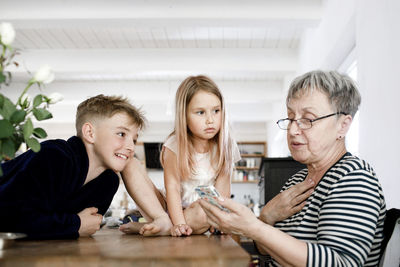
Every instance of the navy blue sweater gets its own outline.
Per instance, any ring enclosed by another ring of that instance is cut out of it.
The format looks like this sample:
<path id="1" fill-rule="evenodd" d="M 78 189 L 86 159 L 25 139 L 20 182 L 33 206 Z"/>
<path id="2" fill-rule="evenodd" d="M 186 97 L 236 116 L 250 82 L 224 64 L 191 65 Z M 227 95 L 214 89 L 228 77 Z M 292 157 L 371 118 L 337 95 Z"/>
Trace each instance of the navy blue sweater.
<path id="1" fill-rule="evenodd" d="M 84 145 L 80 138 L 74 136 L 67 141 L 58 139 L 46 141 L 41 144 L 41 149 L 37 154 L 30 150 L 12 160 L 2 164 L 3 175 L 0 179 L 0 232 L 19 232 L 28 234 L 28 238 L 41 239 L 54 239 L 79 238 L 80 219 L 77 213 L 88 207 L 97 207 L 102 215 L 106 212 L 118 188 L 119 180 L 117 174 L 110 170 L 105 171 L 93 180 L 84 185 L 87 176 L 89 163 L 87 153 Z"/>

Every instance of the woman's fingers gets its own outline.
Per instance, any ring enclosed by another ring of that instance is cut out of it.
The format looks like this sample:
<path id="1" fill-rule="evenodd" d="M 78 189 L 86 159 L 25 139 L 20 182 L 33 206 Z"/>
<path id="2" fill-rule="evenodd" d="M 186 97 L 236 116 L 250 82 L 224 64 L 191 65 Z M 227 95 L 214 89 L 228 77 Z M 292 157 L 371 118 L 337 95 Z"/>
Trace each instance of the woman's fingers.
<path id="1" fill-rule="evenodd" d="M 315 189 L 311 188 L 299 195 L 295 198 L 293 199 L 292 203 L 292 207 L 295 208 L 307 200 L 309 197 L 314 191 L 314 190 Z"/>
<path id="2" fill-rule="evenodd" d="M 220 229 L 221 225 L 220 225 L 224 220 L 224 216 L 226 216 L 226 212 L 222 211 L 217 207 L 211 204 L 204 200 L 200 200 L 200 204 L 207 216 L 207 220 L 211 226 L 216 227 L 214 228 Z"/>
<path id="3" fill-rule="evenodd" d="M 241 205 L 233 200 L 232 199 L 219 197 L 217 200 L 220 205 L 227 209 L 231 212 L 236 213 L 240 210 Z"/>
<path id="4" fill-rule="evenodd" d="M 214 221 L 216 221 L 216 214 L 219 214 L 217 213 L 222 211 L 221 210 L 215 206 L 211 204 L 207 201 L 203 200 L 200 200 L 199 202 L 204 211 L 209 218 L 213 218 Z"/>
<path id="5" fill-rule="evenodd" d="M 217 223 L 212 220 L 213 219 L 208 218 L 207 221 L 210 225 L 210 226 L 214 228 L 214 230 L 215 232 L 215 229 L 219 229 L 220 227 Z"/>
<path id="6" fill-rule="evenodd" d="M 311 179 L 307 179 L 301 183 L 298 184 L 293 186 L 287 190 L 282 192 L 281 195 L 282 193 L 281 199 L 286 199 L 288 204 L 292 207 L 294 207 L 298 205 L 308 198 L 312 193 L 314 191 L 313 187 L 314 183 Z"/>

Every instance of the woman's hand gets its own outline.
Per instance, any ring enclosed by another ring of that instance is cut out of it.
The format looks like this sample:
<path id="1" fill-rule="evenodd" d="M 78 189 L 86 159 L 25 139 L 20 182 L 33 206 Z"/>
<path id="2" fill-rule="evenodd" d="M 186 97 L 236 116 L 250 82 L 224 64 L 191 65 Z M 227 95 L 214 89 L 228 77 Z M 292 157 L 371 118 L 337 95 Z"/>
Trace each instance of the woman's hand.
<path id="1" fill-rule="evenodd" d="M 207 214 L 208 220 L 211 226 L 225 233 L 231 233 L 248 236 L 247 232 L 254 224 L 259 222 L 254 213 L 249 209 L 243 205 L 236 202 L 230 199 L 226 199 L 219 197 L 218 202 L 224 207 L 229 209 L 229 213 L 222 210 L 206 201 L 201 199 L 199 202 L 206 214 Z"/>
<path id="2" fill-rule="evenodd" d="M 171 235 L 174 236 L 179 236 L 177 237 L 184 235 L 188 236 L 193 232 L 190 226 L 186 224 L 179 224 L 177 225 L 173 225 L 175 226 L 171 227 Z"/>
<path id="3" fill-rule="evenodd" d="M 277 222 L 285 219 L 300 211 L 304 207 L 307 198 L 311 195 L 313 191 L 314 181 L 311 179 L 307 179 L 302 182 L 293 186 L 277 195 L 266 204 L 262 209 L 260 215 L 260 220 L 272 226 Z"/>

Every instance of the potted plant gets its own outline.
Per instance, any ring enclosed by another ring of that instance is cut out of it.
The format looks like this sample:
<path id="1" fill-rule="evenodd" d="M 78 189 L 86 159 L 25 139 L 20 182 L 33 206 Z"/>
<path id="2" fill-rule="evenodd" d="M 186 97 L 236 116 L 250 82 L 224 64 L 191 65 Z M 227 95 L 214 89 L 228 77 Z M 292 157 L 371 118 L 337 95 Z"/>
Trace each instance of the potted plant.
<path id="1" fill-rule="evenodd" d="M 0 24 L 0 47 L 1 51 L 0 58 L 0 162 L 14 158 L 18 149 L 24 144 L 35 152 L 40 151 L 40 144 L 38 140 L 48 137 L 46 131 L 39 127 L 35 127 L 33 123 L 33 117 L 38 121 L 49 120 L 52 116 L 48 109 L 50 104 L 54 104 L 64 98 L 57 92 L 47 96 L 42 93 L 42 86 L 54 80 L 54 73 L 47 64 L 38 69 L 34 76 L 29 79 L 26 86 L 15 102 L 10 99 L 1 92 L 1 88 L 10 85 L 12 80 L 12 74 L 8 69 L 11 65 L 20 66 L 13 58 L 18 54 L 18 50 L 13 48 L 11 45 L 15 37 L 15 32 L 12 25 L 4 22 Z M 41 92 L 32 99 L 28 94 L 28 91 L 33 85 L 37 85 Z M 4 175 L 0 166 L 0 176 Z"/>

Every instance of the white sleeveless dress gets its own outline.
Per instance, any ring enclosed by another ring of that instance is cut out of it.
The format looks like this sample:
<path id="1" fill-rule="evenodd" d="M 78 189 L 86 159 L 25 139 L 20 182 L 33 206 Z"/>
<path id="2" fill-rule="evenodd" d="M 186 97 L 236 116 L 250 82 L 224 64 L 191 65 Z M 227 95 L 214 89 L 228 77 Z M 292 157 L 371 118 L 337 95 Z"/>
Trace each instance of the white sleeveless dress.
<path id="1" fill-rule="evenodd" d="M 189 206 L 199 198 L 198 194 L 195 192 L 195 188 L 200 185 L 214 185 L 216 178 L 216 171 L 211 164 L 211 152 L 203 153 L 197 153 L 197 151 L 194 155 L 195 163 L 195 167 L 194 174 L 186 179 L 181 179 L 181 194 L 182 206 L 185 208 Z M 171 136 L 171 137 L 167 139 L 163 146 L 166 147 L 176 154 L 177 154 L 177 145 L 175 136 Z M 240 154 L 238 146 L 237 147 L 236 142 L 233 149 L 233 159 L 234 163 L 240 160 Z M 161 191 L 165 195 L 165 189 Z M 215 151 L 216 147 L 212 150 Z"/>

